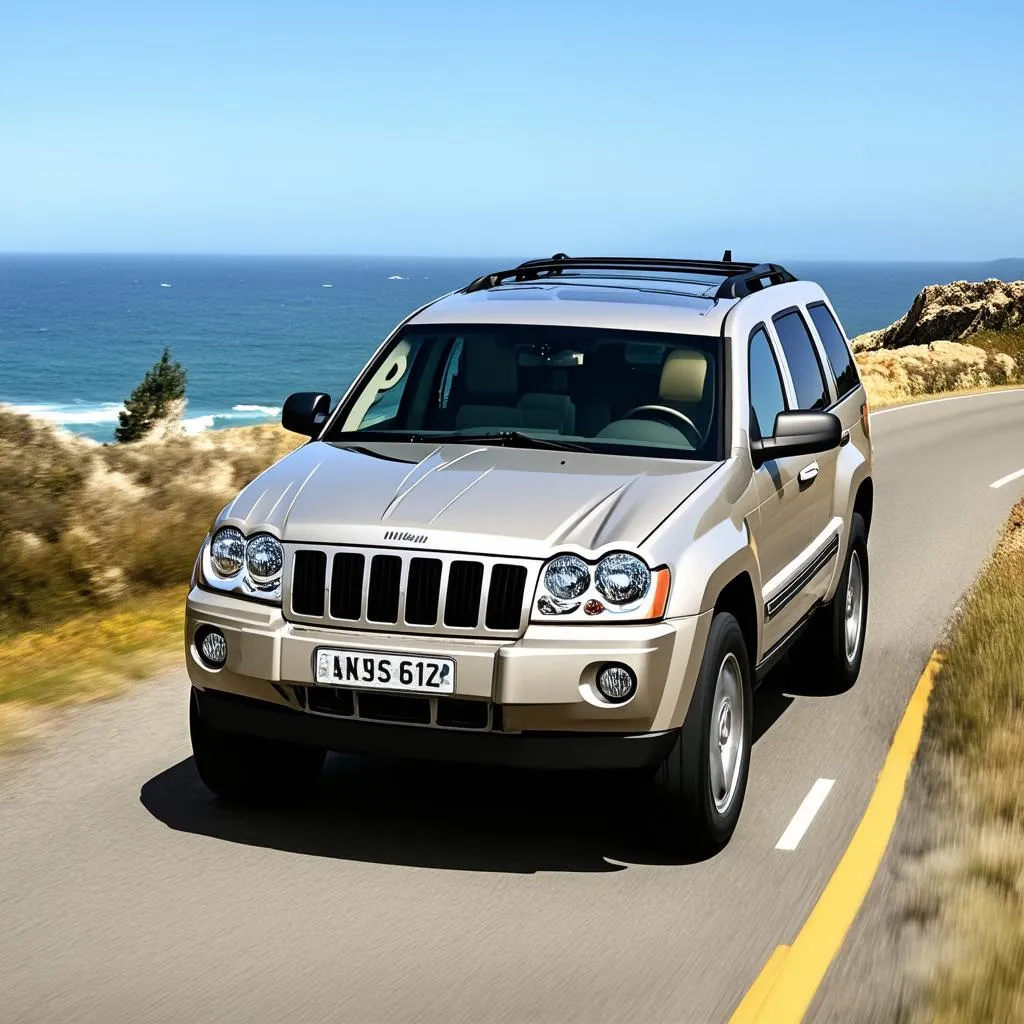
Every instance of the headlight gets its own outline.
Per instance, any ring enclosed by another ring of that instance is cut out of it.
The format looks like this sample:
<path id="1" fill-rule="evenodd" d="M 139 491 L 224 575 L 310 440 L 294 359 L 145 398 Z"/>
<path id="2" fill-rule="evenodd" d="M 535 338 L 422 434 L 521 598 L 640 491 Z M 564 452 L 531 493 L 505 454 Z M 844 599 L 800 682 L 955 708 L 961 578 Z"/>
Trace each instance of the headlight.
<path id="1" fill-rule="evenodd" d="M 556 616 L 564 622 L 650 622 L 663 618 L 666 612 L 670 585 L 670 570 L 665 565 L 652 570 L 639 556 L 626 552 L 613 552 L 600 559 L 593 568 L 584 558 L 574 554 L 555 555 L 543 568 L 537 586 L 531 617 L 534 622 L 550 622 Z"/>
<path id="2" fill-rule="evenodd" d="M 580 596 L 589 588 L 591 580 L 589 567 L 583 559 L 573 555 L 563 555 L 557 557 L 550 562 L 544 573 L 543 584 L 549 595 L 560 601 L 568 601 Z"/>
<path id="3" fill-rule="evenodd" d="M 212 565 L 216 573 L 223 578 L 230 578 L 238 574 L 244 566 L 246 546 L 243 534 L 237 529 L 233 527 L 224 527 L 215 534 L 211 544 L 210 556 Z"/>
<path id="4" fill-rule="evenodd" d="M 595 574 L 595 586 L 600 595 L 612 604 L 619 605 L 631 604 L 645 597 L 651 587 L 651 571 L 641 559 L 628 553 L 616 553 L 606 557 L 599 562 Z"/>
<path id="5" fill-rule="evenodd" d="M 281 575 L 284 558 L 283 548 L 279 540 L 271 535 L 263 533 L 251 537 L 245 547 L 245 563 L 249 577 L 256 586 L 262 589 L 269 589 L 276 585 Z"/>

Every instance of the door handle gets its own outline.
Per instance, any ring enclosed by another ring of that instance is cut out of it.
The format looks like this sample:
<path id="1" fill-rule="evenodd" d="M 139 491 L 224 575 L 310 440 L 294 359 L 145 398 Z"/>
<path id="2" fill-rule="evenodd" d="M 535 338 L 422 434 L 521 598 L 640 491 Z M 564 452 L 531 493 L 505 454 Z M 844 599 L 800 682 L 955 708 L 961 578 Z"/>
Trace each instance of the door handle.
<path id="1" fill-rule="evenodd" d="M 818 462 L 814 461 L 802 469 L 798 474 L 798 480 L 801 486 L 808 486 L 815 480 L 819 472 L 819 467 Z"/>

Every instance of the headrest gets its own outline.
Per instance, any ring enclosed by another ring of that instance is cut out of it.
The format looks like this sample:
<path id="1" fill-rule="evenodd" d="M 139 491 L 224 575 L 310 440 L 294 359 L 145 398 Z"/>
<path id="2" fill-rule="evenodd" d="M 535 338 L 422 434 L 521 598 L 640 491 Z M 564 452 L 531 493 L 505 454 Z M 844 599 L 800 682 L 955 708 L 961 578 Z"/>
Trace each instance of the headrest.
<path id="1" fill-rule="evenodd" d="M 524 412 L 524 424 L 531 426 L 545 428 L 552 428 L 565 433 L 573 433 L 575 428 L 575 407 L 568 396 L 558 394 L 529 392 L 523 394 L 517 406 Z"/>
<path id="2" fill-rule="evenodd" d="M 709 363 L 705 354 L 692 350 L 678 349 L 670 352 L 663 366 L 659 388 L 659 397 L 663 400 L 695 403 L 702 401 Z"/>
<path id="3" fill-rule="evenodd" d="M 561 413 L 571 408 L 573 404 L 569 397 L 559 394 L 532 392 L 523 393 L 519 403 L 520 408 L 540 408 L 554 410 Z"/>
<path id="4" fill-rule="evenodd" d="M 473 395 L 515 395 L 518 390 L 518 357 L 514 348 L 502 345 L 495 339 L 487 337 L 464 341 L 462 371 L 466 392 Z"/>

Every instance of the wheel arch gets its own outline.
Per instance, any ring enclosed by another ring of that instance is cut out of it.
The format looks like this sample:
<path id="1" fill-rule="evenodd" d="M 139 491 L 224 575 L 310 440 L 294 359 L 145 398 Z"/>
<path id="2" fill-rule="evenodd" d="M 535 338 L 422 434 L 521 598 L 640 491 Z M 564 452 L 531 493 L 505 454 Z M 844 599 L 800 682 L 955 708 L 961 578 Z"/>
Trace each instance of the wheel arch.
<path id="1" fill-rule="evenodd" d="M 731 579 L 720 591 L 715 601 L 713 610 L 715 614 L 727 612 L 736 618 L 744 637 L 752 672 L 758 660 L 760 635 L 760 622 L 757 599 L 753 581 L 749 573 L 744 569 Z"/>
<path id="2" fill-rule="evenodd" d="M 859 485 L 854 499 L 852 511 L 855 514 L 860 514 L 864 521 L 866 532 L 870 533 L 871 520 L 873 511 L 873 482 L 871 477 L 866 477 Z"/>

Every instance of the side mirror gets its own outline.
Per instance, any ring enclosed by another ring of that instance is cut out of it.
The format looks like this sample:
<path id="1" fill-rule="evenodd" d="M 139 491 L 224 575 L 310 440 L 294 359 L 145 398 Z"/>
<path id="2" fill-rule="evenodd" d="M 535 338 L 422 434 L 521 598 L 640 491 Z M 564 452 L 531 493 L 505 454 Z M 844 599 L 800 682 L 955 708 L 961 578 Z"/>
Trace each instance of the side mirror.
<path id="1" fill-rule="evenodd" d="M 751 449 L 755 468 L 766 462 L 785 457 L 817 453 L 833 449 L 840 445 L 842 429 L 839 419 L 831 413 L 812 411 L 787 411 L 777 415 L 773 437 L 751 442 Z"/>
<path id="2" fill-rule="evenodd" d="M 282 412 L 282 424 L 285 429 L 307 436 L 314 437 L 318 434 L 326 421 L 330 411 L 331 399 L 330 394 L 309 392 L 293 393 L 285 401 Z"/>

